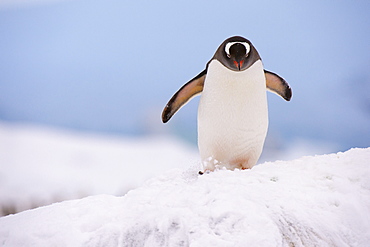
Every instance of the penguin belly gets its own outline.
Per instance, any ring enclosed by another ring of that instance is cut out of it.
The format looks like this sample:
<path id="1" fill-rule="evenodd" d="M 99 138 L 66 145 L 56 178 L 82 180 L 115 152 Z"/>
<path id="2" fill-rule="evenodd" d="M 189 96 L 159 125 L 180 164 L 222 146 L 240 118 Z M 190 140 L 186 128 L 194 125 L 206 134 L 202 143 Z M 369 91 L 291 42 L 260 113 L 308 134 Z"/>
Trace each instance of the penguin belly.
<path id="1" fill-rule="evenodd" d="M 268 111 L 266 91 L 266 83 L 261 60 L 256 61 L 253 65 L 244 71 L 231 71 L 216 60 L 212 60 L 209 65 L 198 109 L 198 145 L 204 169 L 212 171 L 219 166 L 229 169 L 248 169 L 255 165 L 261 154 L 268 128 Z"/>

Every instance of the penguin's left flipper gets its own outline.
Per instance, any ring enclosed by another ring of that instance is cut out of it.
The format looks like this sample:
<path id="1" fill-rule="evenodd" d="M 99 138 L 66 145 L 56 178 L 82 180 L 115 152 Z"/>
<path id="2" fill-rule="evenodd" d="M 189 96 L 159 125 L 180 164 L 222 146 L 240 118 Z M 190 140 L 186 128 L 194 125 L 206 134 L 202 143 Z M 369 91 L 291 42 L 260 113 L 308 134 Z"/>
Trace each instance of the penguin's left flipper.
<path id="1" fill-rule="evenodd" d="M 177 91 L 169 101 L 165 107 L 162 113 L 162 119 L 163 123 L 164 123 L 168 122 L 173 115 L 184 105 L 192 98 L 196 96 L 202 92 L 207 71 L 207 69 L 205 69 L 199 74 L 187 83 Z"/>
<path id="2" fill-rule="evenodd" d="M 289 102 L 292 96 L 292 91 L 290 87 L 286 81 L 283 78 L 276 74 L 272 72 L 265 70 L 264 70 L 266 81 L 266 86 L 268 90 L 279 95 L 283 98 Z"/>

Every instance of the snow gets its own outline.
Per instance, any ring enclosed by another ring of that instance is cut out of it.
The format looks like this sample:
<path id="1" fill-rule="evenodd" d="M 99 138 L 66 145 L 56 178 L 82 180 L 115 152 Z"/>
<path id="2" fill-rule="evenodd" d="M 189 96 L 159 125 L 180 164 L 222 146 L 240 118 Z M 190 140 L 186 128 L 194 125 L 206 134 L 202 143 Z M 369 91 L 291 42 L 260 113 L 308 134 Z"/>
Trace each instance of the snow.
<path id="1" fill-rule="evenodd" d="M 138 187 L 146 180 L 172 168 L 185 168 L 199 160 L 196 148 L 185 144 L 169 137 L 160 137 L 156 136 L 137 138 L 122 138 L 80 133 L 27 125 L 4 124 L 0 122 L 0 216 L 8 213 L 12 213 L 69 199 L 76 199 L 91 195 L 103 194 L 124 195 L 128 190 Z"/>
<path id="2" fill-rule="evenodd" d="M 191 166 L 187 168 L 169 169 L 123 196 L 97 195 L 75 200 L 66 201 L 0 218 L 0 245 L 5 246 L 367 246 L 370 241 L 370 148 L 362 149 L 356 148 L 343 153 L 304 157 L 290 161 L 265 162 L 248 170 L 220 170 L 204 175 L 197 175 L 198 167 Z"/>
<path id="3" fill-rule="evenodd" d="M 0 216 L 71 199 L 77 199 L 88 196 L 100 194 L 123 195 L 128 191 L 139 186 L 148 179 L 156 176 L 172 168 L 184 169 L 191 166 L 200 168 L 199 155 L 195 146 L 189 146 L 178 140 L 165 135 L 141 137 L 117 137 L 83 133 L 27 124 L 11 124 L 0 121 Z M 264 151 L 259 163 L 279 159 L 290 160 L 306 155 L 330 153 L 338 149 L 330 143 L 320 143 L 309 140 L 296 140 L 290 142 L 290 146 L 282 147 L 281 143 L 268 136 L 265 144 Z"/>

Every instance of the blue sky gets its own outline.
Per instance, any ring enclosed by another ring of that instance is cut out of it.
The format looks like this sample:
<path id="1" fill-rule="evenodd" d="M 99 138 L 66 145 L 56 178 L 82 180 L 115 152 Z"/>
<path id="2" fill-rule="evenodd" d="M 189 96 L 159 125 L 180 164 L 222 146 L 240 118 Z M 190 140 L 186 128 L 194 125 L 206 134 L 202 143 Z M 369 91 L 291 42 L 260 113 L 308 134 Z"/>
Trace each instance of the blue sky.
<path id="1" fill-rule="evenodd" d="M 168 124 L 164 125 L 160 122 L 161 111 L 171 96 L 186 82 L 200 72 L 223 40 L 234 35 L 241 35 L 251 40 L 261 55 L 266 69 L 273 71 L 284 77 L 294 90 L 292 102 L 286 102 L 277 96 L 269 93 L 270 124 L 269 135 L 286 142 L 295 139 L 308 139 L 338 144 L 339 149 L 370 146 L 370 48 L 370 31 L 369 1 L 278 1 L 234 1 L 230 2 L 220 1 L 205 2 L 195 1 L 133 1 L 71 0 L 22 5 L 0 4 L 0 120 L 11 122 L 32 123 L 97 132 L 129 135 L 163 132 L 175 133 L 195 142 L 196 138 L 196 124 L 197 98 L 180 110 Z"/>

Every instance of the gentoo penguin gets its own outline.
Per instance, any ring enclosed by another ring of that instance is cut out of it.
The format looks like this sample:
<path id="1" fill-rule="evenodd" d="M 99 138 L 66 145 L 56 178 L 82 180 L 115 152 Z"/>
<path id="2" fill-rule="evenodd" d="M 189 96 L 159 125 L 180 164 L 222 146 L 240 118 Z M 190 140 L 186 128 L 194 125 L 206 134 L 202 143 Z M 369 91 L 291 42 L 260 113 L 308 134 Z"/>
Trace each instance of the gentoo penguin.
<path id="1" fill-rule="evenodd" d="M 261 59 L 257 51 L 250 41 L 240 36 L 235 36 L 227 39 L 220 45 L 204 70 L 178 90 L 169 101 L 162 112 L 162 121 L 165 123 L 184 105 L 193 97 L 201 93 L 200 103 L 198 109 L 198 145 L 204 171 L 213 171 L 220 166 L 231 170 L 252 168 L 256 163 L 262 151 L 268 127 L 268 111 L 266 89 L 279 95 L 289 102 L 292 96 L 291 89 L 285 80 L 277 74 L 264 70 Z"/>

